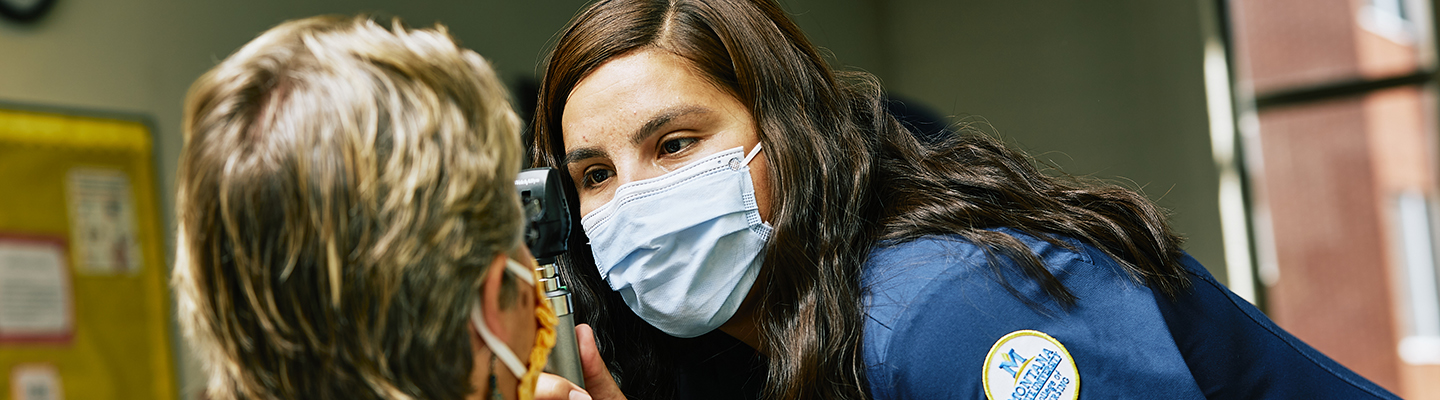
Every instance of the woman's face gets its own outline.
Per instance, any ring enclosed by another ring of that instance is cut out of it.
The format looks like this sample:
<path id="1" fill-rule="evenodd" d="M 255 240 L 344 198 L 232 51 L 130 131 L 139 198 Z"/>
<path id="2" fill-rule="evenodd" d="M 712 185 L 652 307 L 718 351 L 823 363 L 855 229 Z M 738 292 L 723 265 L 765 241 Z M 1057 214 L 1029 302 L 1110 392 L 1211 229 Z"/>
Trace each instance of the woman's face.
<path id="1" fill-rule="evenodd" d="M 645 49 L 611 59 L 580 81 L 569 95 L 561 120 L 565 153 L 562 163 L 577 186 L 581 215 L 586 215 L 611 200 L 617 188 L 627 183 L 659 176 L 715 153 L 743 146 L 747 153 L 759 143 L 756 126 L 747 108 L 731 95 L 713 85 L 690 68 L 686 59 L 661 50 Z M 766 158 L 764 149 L 750 164 L 760 215 L 769 221 L 769 190 Z"/>

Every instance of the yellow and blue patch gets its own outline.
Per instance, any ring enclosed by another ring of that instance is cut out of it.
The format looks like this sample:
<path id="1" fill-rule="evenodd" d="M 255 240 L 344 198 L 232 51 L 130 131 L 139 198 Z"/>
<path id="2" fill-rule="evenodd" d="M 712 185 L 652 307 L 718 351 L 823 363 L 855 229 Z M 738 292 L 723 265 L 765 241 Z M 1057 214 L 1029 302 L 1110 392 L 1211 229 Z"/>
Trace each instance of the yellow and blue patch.
<path id="1" fill-rule="evenodd" d="M 1033 330 L 1020 330 L 1005 335 L 993 345 L 986 358 L 982 377 L 986 395 L 988 400 L 1074 400 L 1078 398 L 1080 379 L 1078 371 L 1070 354 L 1059 341 L 1045 333 Z"/>

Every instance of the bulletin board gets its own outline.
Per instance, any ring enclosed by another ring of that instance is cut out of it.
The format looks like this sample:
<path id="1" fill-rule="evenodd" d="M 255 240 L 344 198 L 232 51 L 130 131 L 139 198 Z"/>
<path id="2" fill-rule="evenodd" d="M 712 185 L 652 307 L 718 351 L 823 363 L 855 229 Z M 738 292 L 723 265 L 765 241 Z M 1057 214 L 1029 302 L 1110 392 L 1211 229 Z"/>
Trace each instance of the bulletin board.
<path id="1" fill-rule="evenodd" d="M 0 399 L 173 399 L 177 398 L 169 326 L 169 305 L 152 150 L 152 133 L 143 119 L 15 109 L 0 105 Z"/>

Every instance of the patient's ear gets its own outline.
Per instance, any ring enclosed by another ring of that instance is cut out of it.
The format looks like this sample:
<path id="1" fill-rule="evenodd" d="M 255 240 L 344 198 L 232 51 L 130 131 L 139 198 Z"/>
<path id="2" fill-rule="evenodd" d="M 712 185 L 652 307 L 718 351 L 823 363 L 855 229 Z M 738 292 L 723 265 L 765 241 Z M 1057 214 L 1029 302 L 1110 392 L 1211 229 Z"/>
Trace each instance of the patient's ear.
<path id="1" fill-rule="evenodd" d="M 502 286 L 505 273 L 507 256 L 502 253 L 496 255 L 489 266 L 482 283 L 481 303 L 480 307 L 483 313 L 484 323 L 489 330 L 498 337 L 503 338 L 508 337 L 510 333 L 506 326 L 501 306 Z"/>

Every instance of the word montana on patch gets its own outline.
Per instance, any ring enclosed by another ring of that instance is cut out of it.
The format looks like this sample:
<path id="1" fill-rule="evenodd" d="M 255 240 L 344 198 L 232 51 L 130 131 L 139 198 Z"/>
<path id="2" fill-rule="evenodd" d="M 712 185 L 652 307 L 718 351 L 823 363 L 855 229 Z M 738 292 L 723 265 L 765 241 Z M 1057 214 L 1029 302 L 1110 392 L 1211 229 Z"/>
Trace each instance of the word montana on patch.
<path id="1" fill-rule="evenodd" d="M 1032 330 L 1020 330 L 1005 335 L 993 345 L 986 358 L 982 377 L 986 395 L 988 400 L 1074 400 L 1078 398 L 1080 378 L 1073 359 L 1069 353 L 1059 341 L 1043 332 Z"/>

